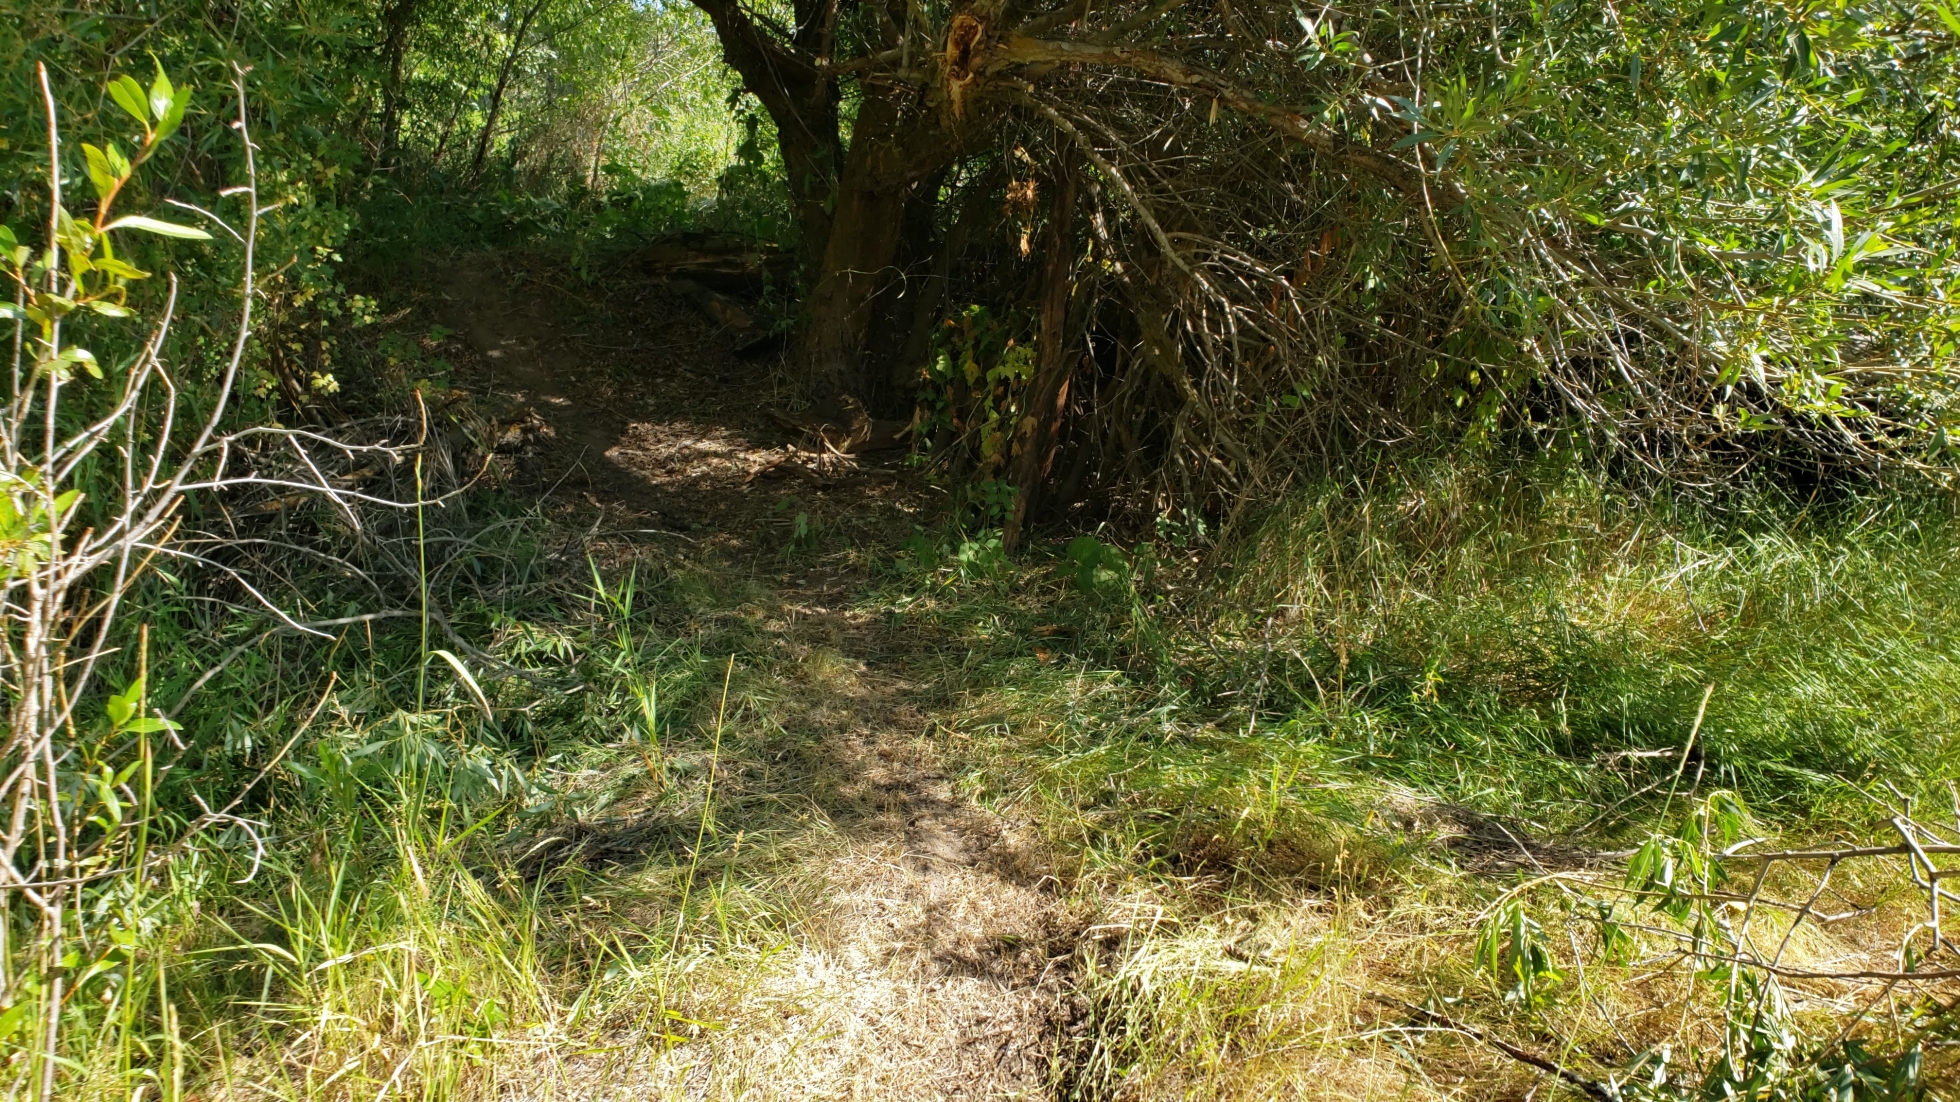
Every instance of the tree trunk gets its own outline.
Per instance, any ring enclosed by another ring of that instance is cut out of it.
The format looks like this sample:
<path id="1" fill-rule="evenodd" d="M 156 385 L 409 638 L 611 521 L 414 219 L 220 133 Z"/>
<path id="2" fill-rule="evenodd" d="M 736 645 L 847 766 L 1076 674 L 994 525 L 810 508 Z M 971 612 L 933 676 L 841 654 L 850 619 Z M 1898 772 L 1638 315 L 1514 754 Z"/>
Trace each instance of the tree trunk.
<path id="1" fill-rule="evenodd" d="M 775 124 L 800 238 L 799 248 L 806 276 L 814 281 L 827 245 L 831 227 L 831 204 L 843 155 L 835 78 L 812 67 L 803 53 L 787 51 L 734 0 L 692 0 L 714 23 L 725 61 L 743 77 L 745 89 L 757 97 Z M 819 7 L 800 2 L 796 5 L 799 24 L 796 45 L 803 50 L 823 45 L 835 4 Z"/>
<path id="2" fill-rule="evenodd" d="M 854 432 L 869 427 L 865 400 L 874 400 L 885 381 L 875 365 L 891 357 L 866 357 L 865 347 L 884 292 L 898 276 L 902 250 L 906 209 L 918 186 L 951 165 L 970 136 L 984 136 L 987 129 L 970 106 L 963 121 L 946 114 L 944 103 L 901 83 L 860 81 L 862 97 L 846 152 L 838 123 L 838 71 L 824 63 L 834 44 L 837 0 L 793 0 L 797 23 L 792 40 L 784 41 L 762 28 L 736 0 L 692 0 L 713 20 L 726 59 L 775 120 L 801 236 L 808 283 L 807 322 L 796 355 L 812 394 L 828 416 L 841 416 Z M 897 25 L 887 10 L 883 35 L 888 49 L 898 43 Z"/>
<path id="3" fill-rule="evenodd" d="M 535 0 L 518 25 L 494 86 L 490 107 L 475 149 L 468 179 L 475 180 L 481 172 L 500 114 L 505 94 L 524 45 L 524 41 L 533 22 L 547 0 Z"/>
<path id="4" fill-rule="evenodd" d="M 837 116 L 834 102 L 820 106 L 821 118 L 816 126 L 794 121 L 786 131 L 783 119 L 771 115 L 777 126 L 793 213 L 798 227 L 798 248 L 806 278 L 815 280 L 833 228 L 831 205 L 836 186 L 841 149 L 837 134 Z"/>
<path id="5" fill-rule="evenodd" d="M 906 196 L 905 190 L 854 187 L 848 167 L 840 188 L 829 240 L 820 265 L 820 276 L 808 299 L 809 318 L 801 346 L 801 358 L 815 398 L 822 405 L 835 405 L 856 415 L 871 383 L 862 354 L 878 296 L 891 277 L 890 268 L 898 250 Z"/>
<path id="6" fill-rule="evenodd" d="M 409 32 L 414 22 L 417 0 L 392 0 L 385 9 L 382 18 L 384 37 L 382 48 L 388 71 L 383 93 L 382 116 L 382 158 L 386 160 L 392 157 L 398 142 L 402 108 L 405 58 Z"/>
<path id="7" fill-rule="evenodd" d="M 1072 364 L 1069 358 L 1067 317 L 1076 257 L 1072 221 L 1077 189 L 1076 175 L 1064 165 L 1054 186 L 1054 198 L 1045 233 L 1045 257 L 1039 306 L 1035 371 L 1026 388 L 1021 417 L 1016 426 L 1009 464 L 1009 482 L 1016 490 L 1001 532 L 1003 550 L 1011 552 L 1016 548 L 1039 491 L 1051 468 L 1066 401 Z"/>
<path id="8" fill-rule="evenodd" d="M 922 182 L 935 179 L 957 155 L 957 139 L 930 113 L 916 110 L 896 92 L 880 92 L 864 98 L 838 185 L 829 237 L 808 302 L 808 322 L 800 348 L 800 359 L 817 401 L 854 420 L 864 417 L 863 401 L 876 395 L 882 380 L 874 362 L 882 358 L 864 354 L 880 296 L 902 273 L 897 266 L 906 223 L 907 205 Z M 886 334 L 888 339 L 903 341 L 903 334 Z"/>

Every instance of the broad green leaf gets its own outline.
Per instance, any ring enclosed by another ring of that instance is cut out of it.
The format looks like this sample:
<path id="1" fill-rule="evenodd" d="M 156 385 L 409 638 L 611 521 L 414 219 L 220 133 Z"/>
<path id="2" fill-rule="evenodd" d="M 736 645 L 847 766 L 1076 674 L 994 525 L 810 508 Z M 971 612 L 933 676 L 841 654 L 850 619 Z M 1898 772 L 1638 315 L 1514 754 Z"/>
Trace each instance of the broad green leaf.
<path id="1" fill-rule="evenodd" d="M 203 230 L 162 221 L 144 216 L 136 216 L 132 215 L 117 219 L 104 227 L 105 232 L 120 229 L 136 229 L 168 237 L 201 240 L 208 240 L 211 236 Z"/>
<path id="2" fill-rule="evenodd" d="M 94 354 L 85 348 L 71 347 L 61 351 L 50 362 L 58 368 L 73 364 L 78 365 L 94 378 L 101 379 L 103 374 Z M 57 511 L 63 508 L 62 499 L 57 499 Z"/>
<path id="3" fill-rule="evenodd" d="M 135 716 L 137 705 L 137 693 L 125 691 L 125 693 L 112 696 L 105 702 L 105 710 L 113 726 L 120 729 Z M 135 690 L 140 691 L 139 686 L 131 686 Z"/>
<path id="4" fill-rule="evenodd" d="M 93 251 L 95 240 L 94 235 L 86 222 L 76 220 L 64 207 L 57 212 L 56 238 L 58 243 L 66 250 L 87 254 Z"/>
<path id="5" fill-rule="evenodd" d="M 88 307 L 94 312 L 107 317 L 116 318 L 130 317 L 132 312 L 123 307 L 105 300 L 93 300 L 88 303 Z"/>
<path id="6" fill-rule="evenodd" d="M 99 199 L 107 199 L 115 189 L 119 181 L 107 153 L 102 149 L 92 144 L 83 143 L 82 147 L 84 152 L 89 177 Z"/>
<path id="7" fill-rule="evenodd" d="M 125 74 L 114 79 L 108 86 L 109 95 L 123 110 L 148 129 L 149 121 L 145 96 L 141 87 L 134 79 Z"/>
<path id="8" fill-rule="evenodd" d="M 160 142 L 171 135 L 181 124 L 190 102 L 192 89 L 186 86 L 177 89 L 168 108 L 159 122 L 154 140 Z"/>

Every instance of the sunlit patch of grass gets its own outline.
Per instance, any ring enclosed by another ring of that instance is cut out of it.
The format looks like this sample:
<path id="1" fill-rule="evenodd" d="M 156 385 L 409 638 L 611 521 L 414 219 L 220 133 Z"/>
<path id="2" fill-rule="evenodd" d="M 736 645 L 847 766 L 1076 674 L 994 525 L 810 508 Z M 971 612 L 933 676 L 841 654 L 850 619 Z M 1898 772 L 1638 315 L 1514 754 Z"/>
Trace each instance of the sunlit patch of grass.
<path id="1" fill-rule="evenodd" d="M 1356 486 L 1314 489 L 1280 509 L 1209 579 L 1132 552 L 1097 551 L 1098 575 L 1074 552 L 979 572 L 957 554 L 962 536 L 916 541 L 887 577 L 880 605 L 954 644 L 924 664 L 944 680 L 947 732 L 976 798 L 1040 831 L 1064 873 L 1100 910 L 1095 929 L 1121 931 L 1086 947 L 1077 968 L 1083 1003 L 1061 1078 L 1082 1098 L 1340 1096 L 1344 1074 L 1409 1095 L 1494 1097 L 1527 1091 L 1534 1072 L 1476 1042 L 1416 1025 L 1393 1002 L 1436 1005 L 1597 1077 L 1636 1065 L 1679 1086 L 1706 1074 L 1732 1020 L 1721 984 L 1681 964 L 1664 938 L 1610 951 L 1595 907 L 1625 889 L 1613 859 L 1585 856 L 1673 828 L 1701 792 L 1735 789 L 1766 832 L 1795 840 L 1866 837 L 1886 816 L 1860 790 L 1889 784 L 1944 806 L 1944 782 L 1959 773 L 1940 717 L 1960 713 L 1960 525 L 1943 497 L 1894 493 L 1807 507 L 1765 495 L 1709 507 L 1648 502 L 1586 481 L 1437 465 Z M 1885 872 L 1838 885 L 1875 908 L 1866 919 L 1799 933 L 1784 951 L 1826 970 L 1852 958 L 1879 969 L 1919 905 Z M 1563 971 L 1526 1006 L 1475 963 L 1478 932 L 1509 900 L 1526 909 Z M 1824 1060 L 1841 1029 L 1870 1028 L 1880 1044 L 1905 1044 L 1831 981 L 1786 983 L 1794 1049 Z M 1463 824 L 1526 840 L 1506 855 L 1468 844 Z M 1763 919 L 1757 936 L 1772 938 L 1788 915 Z M 1337 916 L 1324 931 L 1299 916 Z"/>
<path id="2" fill-rule="evenodd" d="M 1150 708 L 1120 674 L 1029 665 L 1012 683 L 977 698 L 960 718 L 962 730 L 994 732 L 974 748 L 972 783 L 978 796 L 1009 811 L 1051 824 L 1073 844 L 1085 874 L 1300 878 L 1330 881 L 1368 875 L 1390 857 L 1366 827 L 1380 787 L 1338 757 L 1325 742 L 1297 737 L 1288 729 L 1230 729 L 1184 718 L 1175 700 Z"/>
<path id="3" fill-rule="evenodd" d="M 1681 748 L 1703 692 L 1714 686 L 1693 768 L 1705 783 L 1743 790 L 1760 810 L 1781 815 L 1859 814 L 1842 783 L 1880 778 L 1930 791 L 1955 771 L 1933 719 L 1960 707 L 1959 525 L 1941 498 L 1888 496 L 1804 511 L 1769 500 L 1719 513 L 1615 497 L 1581 481 L 1511 493 L 1473 473 L 1421 470 L 1364 491 L 1322 490 L 1283 512 L 1250 542 L 1218 598 L 1220 669 L 1236 679 L 1264 678 L 1333 738 L 1381 758 L 1378 769 L 1490 811 L 1527 807 L 1548 829 L 1569 830 L 1592 818 L 1590 810 L 1652 785 L 1667 748 Z"/>

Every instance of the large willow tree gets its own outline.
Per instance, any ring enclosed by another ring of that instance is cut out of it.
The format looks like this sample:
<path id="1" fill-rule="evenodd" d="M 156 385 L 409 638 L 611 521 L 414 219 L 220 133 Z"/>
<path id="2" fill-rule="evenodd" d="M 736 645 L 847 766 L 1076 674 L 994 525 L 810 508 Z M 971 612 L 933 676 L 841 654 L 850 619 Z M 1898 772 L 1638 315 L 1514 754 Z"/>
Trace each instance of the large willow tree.
<path id="1" fill-rule="evenodd" d="M 1552 428 L 1673 471 L 1776 454 L 1946 467 L 1952 458 L 1955 315 L 1954 101 L 1960 20 L 1934 0 L 1922 2 L 1409 2 L 1377 5 L 1211 0 L 944 4 L 923 0 L 693 0 L 713 21 L 727 59 L 775 120 L 811 282 L 800 360 L 819 396 L 845 412 L 898 403 L 929 329 L 968 291 L 1025 309 L 1036 355 L 1016 387 L 1010 437 L 993 461 L 1028 503 L 1066 440 L 1092 451 L 1091 468 L 1163 475 L 1152 488 L 1225 503 L 1285 480 L 1305 456 L 1445 418 L 1469 434 Z"/>

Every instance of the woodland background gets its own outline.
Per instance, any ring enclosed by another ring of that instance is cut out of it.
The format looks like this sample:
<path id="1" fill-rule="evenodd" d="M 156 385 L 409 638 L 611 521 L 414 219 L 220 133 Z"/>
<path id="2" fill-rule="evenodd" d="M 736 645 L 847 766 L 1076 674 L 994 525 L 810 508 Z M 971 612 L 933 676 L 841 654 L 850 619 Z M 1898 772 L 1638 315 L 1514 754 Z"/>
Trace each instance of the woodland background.
<path id="1" fill-rule="evenodd" d="M 1952 1091 L 1960 964 L 1941 924 L 1960 835 L 1960 519 L 1955 512 L 1960 16 L 1937 0 L 1202 4 L 316 0 L 0 2 L 0 221 L 16 331 L 0 487 L 0 670 L 9 712 L 0 843 L 0 1069 L 14 1098 L 809 1096 L 1280 1097 L 1927 1098 Z M 775 428 L 790 444 L 670 499 L 579 475 L 536 439 L 547 396 L 592 414 L 640 395 L 704 441 Z M 500 403 L 487 326 L 523 306 L 553 348 L 525 411 Z M 841 930 L 897 897 L 926 910 L 869 959 Z M 998 1003 L 1006 1056 L 973 1057 Z"/>

